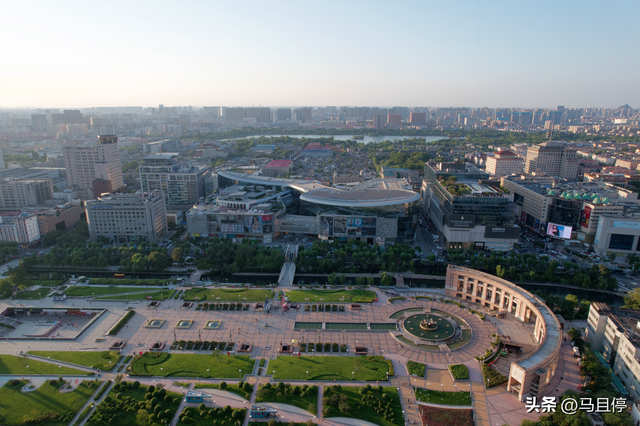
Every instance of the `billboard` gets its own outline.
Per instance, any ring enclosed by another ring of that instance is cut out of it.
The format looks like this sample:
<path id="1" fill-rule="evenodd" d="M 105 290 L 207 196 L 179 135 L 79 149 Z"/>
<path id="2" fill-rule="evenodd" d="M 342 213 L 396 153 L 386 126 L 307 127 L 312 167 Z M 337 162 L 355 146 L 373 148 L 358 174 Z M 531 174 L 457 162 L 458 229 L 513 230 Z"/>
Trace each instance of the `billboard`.
<path id="1" fill-rule="evenodd" d="M 571 238 L 572 228 L 571 226 L 566 226 L 553 223 L 549 221 L 547 229 L 547 235 L 558 237 L 558 238 L 569 239 Z"/>
<path id="2" fill-rule="evenodd" d="M 323 215 L 321 223 L 321 236 L 326 237 L 339 237 L 348 236 L 352 237 L 371 236 L 376 236 L 376 217 L 343 217 L 339 216 L 325 217 Z"/>
<path id="3" fill-rule="evenodd" d="M 591 206 L 585 206 L 584 210 L 582 211 L 580 225 L 583 227 L 588 228 L 590 220 L 591 212 L 592 209 Z"/>

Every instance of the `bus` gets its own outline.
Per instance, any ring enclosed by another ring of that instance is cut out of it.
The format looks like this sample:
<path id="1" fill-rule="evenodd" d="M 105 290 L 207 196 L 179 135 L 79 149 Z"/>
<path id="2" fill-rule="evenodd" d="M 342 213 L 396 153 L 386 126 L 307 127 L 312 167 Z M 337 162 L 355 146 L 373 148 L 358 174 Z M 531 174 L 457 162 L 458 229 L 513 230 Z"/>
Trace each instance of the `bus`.
<path id="1" fill-rule="evenodd" d="M 125 274 L 119 273 L 117 273 L 113 275 L 113 278 L 119 279 L 123 279 L 125 278 Z"/>

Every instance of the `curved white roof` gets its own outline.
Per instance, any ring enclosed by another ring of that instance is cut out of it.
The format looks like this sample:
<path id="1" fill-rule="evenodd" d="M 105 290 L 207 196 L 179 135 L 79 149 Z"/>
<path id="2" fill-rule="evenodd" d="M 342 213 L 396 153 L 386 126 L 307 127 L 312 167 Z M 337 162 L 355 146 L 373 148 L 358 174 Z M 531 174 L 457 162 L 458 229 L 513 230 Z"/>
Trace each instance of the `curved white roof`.
<path id="1" fill-rule="evenodd" d="M 319 204 L 342 207 L 381 207 L 408 203 L 420 200 L 420 195 L 411 189 L 410 185 L 403 179 L 376 179 L 363 182 L 355 186 L 350 190 L 343 190 L 326 186 L 315 180 L 299 180 L 250 175 L 222 170 L 217 175 L 230 179 L 252 184 L 261 185 L 288 186 L 301 192 L 300 200 Z"/>

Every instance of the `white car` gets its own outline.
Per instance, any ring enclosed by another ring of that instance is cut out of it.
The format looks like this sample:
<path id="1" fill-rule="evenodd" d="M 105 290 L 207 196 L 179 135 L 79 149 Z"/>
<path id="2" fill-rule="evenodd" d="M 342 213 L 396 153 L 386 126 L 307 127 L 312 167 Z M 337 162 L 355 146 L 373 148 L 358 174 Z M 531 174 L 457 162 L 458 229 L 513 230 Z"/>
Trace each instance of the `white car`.
<path id="1" fill-rule="evenodd" d="M 573 349 L 574 356 L 576 357 L 580 357 L 580 352 L 578 348 L 574 346 L 572 349 Z"/>

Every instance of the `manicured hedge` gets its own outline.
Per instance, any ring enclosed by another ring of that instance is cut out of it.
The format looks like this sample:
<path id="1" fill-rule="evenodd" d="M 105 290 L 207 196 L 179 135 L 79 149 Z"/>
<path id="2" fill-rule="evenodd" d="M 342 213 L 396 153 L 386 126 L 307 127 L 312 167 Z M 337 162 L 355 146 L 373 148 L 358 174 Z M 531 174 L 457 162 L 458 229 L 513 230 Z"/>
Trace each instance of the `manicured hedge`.
<path id="1" fill-rule="evenodd" d="M 412 375 L 420 377 L 425 377 L 425 369 L 426 365 L 424 364 L 409 360 L 406 365 L 409 374 Z"/>
<path id="2" fill-rule="evenodd" d="M 94 401 L 97 401 L 103 394 L 107 389 L 111 383 L 111 380 L 107 380 L 104 385 L 101 389 L 94 397 Z"/>
<path id="3" fill-rule="evenodd" d="M 127 323 L 135 314 L 135 310 L 129 310 L 120 320 L 108 333 L 110 335 L 116 335 Z"/>

